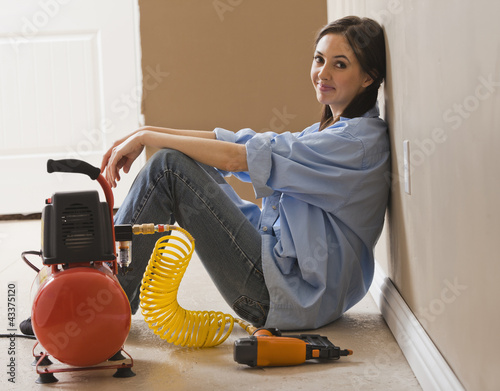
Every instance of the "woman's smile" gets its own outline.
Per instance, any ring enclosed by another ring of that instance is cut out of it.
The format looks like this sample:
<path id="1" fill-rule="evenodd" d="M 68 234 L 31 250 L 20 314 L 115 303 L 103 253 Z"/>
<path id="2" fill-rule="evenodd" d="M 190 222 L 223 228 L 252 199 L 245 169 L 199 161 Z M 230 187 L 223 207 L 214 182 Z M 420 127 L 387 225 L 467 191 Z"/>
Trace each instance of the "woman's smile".
<path id="1" fill-rule="evenodd" d="M 335 90 L 336 89 L 332 86 L 330 86 L 321 82 L 318 82 L 317 84 L 317 88 L 322 92 L 330 92 Z"/>

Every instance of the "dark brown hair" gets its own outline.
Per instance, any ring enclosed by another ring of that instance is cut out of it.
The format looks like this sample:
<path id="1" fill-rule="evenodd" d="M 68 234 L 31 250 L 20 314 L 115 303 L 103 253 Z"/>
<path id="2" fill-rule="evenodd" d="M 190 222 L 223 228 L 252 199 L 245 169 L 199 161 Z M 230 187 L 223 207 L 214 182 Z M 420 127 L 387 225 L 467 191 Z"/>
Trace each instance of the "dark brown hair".
<path id="1" fill-rule="evenodd" d="M 376 102 L 379 88 L 386 75 L 386 58 L 384 34 L 381 26 L 374 20 L 367 18 L 360 18 L 356 16 L 349 16 L 333 21 L 321 29 L 318 34 L 315 43 L 315 47 L 322 37 L 328 34 L 339 34 L 345 37 L 357 59 L 363 71 L 373 79 L 373 83 L 366 88 L 363 92 L 355 97 L 343 111 L 342 116 L 349 118 L 359 117 L 374 106 Z M 320 125 L 321 130 L 329 126 L 333 120 L 333 115 L 329 105 L 324 105 Z"/>

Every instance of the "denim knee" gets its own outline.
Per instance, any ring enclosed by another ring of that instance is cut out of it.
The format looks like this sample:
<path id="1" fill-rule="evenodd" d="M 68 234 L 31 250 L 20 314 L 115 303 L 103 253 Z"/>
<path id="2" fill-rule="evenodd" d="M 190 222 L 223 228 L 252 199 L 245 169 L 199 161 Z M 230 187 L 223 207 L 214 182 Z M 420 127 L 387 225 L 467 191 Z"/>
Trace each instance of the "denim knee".
<path id="1" fill-rule="evenodd" d="M 178 163 L 187 159 L 192 161 L 193 160 L 183 153 L 176 150 L 167 148 L 163 148 L 154 153 L 148 161 L 147 164 L 149 170 L 156 168 L 159 168 L 164 171 L 166 169 L 171 168 L 173 163 Z"/>

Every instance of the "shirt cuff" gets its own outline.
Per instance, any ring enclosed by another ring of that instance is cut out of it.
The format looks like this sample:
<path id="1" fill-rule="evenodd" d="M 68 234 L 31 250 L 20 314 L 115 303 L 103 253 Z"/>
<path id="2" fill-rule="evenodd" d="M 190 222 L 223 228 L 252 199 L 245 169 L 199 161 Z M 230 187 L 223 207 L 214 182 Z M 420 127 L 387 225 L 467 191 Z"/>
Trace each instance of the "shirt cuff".
<path id="1" fill-rule="evenodd" d="M 255 192 L 256 198 L 266 197 L 273 194 L 273 189 L 267 185 L 271 172 L 272 163 L 271 158 L 271 141 L 269 136 L 265 134 L 258 134 L 246 143 L 246 147 L 248 170 Z"/>
<path id="2" fill-rule="evenodd" d="M 236 141 L 236 135 L 234 132 L 221 128 L 215 128 L 214 131 L 217 140 L 225 141 L 235 143 Z"/>

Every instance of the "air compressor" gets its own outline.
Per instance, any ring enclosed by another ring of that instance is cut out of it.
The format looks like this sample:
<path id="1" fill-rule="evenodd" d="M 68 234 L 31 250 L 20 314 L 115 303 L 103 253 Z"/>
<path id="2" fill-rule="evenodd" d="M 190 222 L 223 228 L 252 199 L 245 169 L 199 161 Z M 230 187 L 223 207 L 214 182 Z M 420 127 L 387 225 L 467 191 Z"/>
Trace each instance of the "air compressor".
<path id="1" fill-rule="evenodd" d="M 131 311 L 128 299 L 117 279 L 118 270 L 126 271 L 131 259 L 127 256 L 117 259 L 115 243 L 115 229 L 113 221 L 113 195 L 110 187 L 97 168 L 83 161 L 73 159 L 47 160 L 48 173 L 59 172 L 87 174 L 92 180 L 97 180 L 103 189 L 106 201 L 100 201 L 98 191 L 61 192 L 55 193 L 47 200 L 42 212 L 42 248 L 40 252 L 32 251 L 23 252 L 22 259 L 38 272 L 32 287 L 32 301 L 31 322 L 37 342 L 33 349 L 37 372 L 40 376 L 37 383 L 45 383 L 57 381 L 52 373 L 98 369 L 117 369 L 114 377 L 128 377 L 136 375 L 132 372 L 133 360 L 123 349 L 131 324 Z M 44 265 L 40 270 L 27 260 L 26 254 L 35 254 L 40 256 Z M 49 356 L 71 367 L 51 369 Z M 45 352 L 35 353 L 38 343 L 44 348 Z M 119 364 L 114 362 L 126 360 Z"/>

